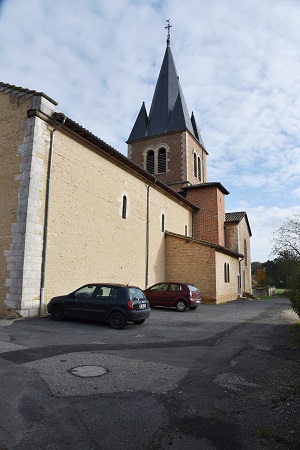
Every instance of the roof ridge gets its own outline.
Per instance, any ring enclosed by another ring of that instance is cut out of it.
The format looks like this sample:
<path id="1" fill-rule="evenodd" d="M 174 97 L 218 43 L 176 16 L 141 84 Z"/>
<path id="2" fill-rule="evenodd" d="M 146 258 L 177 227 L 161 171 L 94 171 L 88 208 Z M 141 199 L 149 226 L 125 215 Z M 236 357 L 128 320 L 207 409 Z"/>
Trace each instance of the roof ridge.
<path id="1" fill-rule="evenodd" d="M 55 105 L 59 104 L 43 92 L 39 92 L 35 90 L 31 90 L 27 88 L 19 87 L 21 86 L 12 85 L 8 83 L 0 82 L 0 92 L 3 92 L 7 94 L 11 94 L 19 97 L 23 96 L 26 98 L 28 98 L 36 96 L 42 96 L 44 97 L 48 100 Z"/>

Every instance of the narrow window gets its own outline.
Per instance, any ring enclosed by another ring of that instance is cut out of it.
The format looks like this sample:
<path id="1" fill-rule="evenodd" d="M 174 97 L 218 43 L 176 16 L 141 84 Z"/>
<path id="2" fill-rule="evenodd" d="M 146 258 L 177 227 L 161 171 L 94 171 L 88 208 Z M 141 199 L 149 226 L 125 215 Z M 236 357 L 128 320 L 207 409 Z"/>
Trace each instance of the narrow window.
<path id="1" fill-rule="evenodd" d="M 150 174 L 154 174 L 154 152 L 153 150 L 149 150 L 147 154 L 146 169 Z"/>
<path id="2" fill-rule="evenodd" d="M 188 235 L 188 228 L 186 224 L 185 226 L 185 237 L 189 236 Z"/>
<path id="3" fill-rule="evenodd" d="M 194 175 L 197 179 L 197 157 L 195 152 L 194 155 Z"/>
<path id="4" fill-rule="evenodd" d="M 122 207 L 122 219 L 126 219 L 127 217 L 127 199 L 126 195 L 123 196 Z"/>
<path id="5" fill-rule="evenodd" d="M 158 151 L 158 173 L 165 173 L 166 171 L 166 149 L 164 148 L 160 148 Z"/>
<path id="6" fill-rule="evenodd" d="M 161 231 L 164 232 L 165 230 L 165 218 L 164 214 L 162 214 L 161 219 Z"/>
<path id="7" fill-rule="evenodd" d="M 230 281 L 230 270 L 229 265 L 228 263 L 224 263 L 224 281 L 225 283 L 229 283 Z"/>
<path id="8" fill-rule="evenodd" d="M 201 158 L 202 157 L 198 156 L 198 178 L 200 182 L 202 178 L 201 173 L 202 175 L 202 171 L 201 168 L 202 170 Z"/>

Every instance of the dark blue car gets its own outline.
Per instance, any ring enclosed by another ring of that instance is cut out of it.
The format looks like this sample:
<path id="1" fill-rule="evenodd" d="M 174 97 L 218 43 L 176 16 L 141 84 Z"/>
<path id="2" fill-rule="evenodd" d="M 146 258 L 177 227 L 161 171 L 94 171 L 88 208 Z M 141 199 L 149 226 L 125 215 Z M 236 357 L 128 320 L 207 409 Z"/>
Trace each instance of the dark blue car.
<path id="1" fill-rule="evenodd" d="M 141 289 L 135 286 L 130 286 L 118 284 L 112 284 L 92 283 L 83 286 L 69 294 L 52 298 L 48 304 L 47 309 L 53 320 L 60 321 L 69 318 L 78 318 L 103 321 L 109 322 L 112 328 L 119 329 L 124 328 L 127 322 L 132 322 L 137 325 L 142 324 L 150 315 L 150 308 L 149 303 Z"/>

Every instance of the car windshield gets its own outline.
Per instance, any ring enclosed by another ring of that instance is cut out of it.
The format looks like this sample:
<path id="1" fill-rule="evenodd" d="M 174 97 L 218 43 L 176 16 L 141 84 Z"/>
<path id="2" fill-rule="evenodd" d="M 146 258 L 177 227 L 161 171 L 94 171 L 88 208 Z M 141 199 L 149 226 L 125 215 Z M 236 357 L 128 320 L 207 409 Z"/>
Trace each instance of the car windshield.
<path id="1" fill-rule="evenodd" d="M 139 299 L 145 299 L 145 296 L 143 292 L 138 288 L 129 288 L 129 292 L 130 300 Z"/>

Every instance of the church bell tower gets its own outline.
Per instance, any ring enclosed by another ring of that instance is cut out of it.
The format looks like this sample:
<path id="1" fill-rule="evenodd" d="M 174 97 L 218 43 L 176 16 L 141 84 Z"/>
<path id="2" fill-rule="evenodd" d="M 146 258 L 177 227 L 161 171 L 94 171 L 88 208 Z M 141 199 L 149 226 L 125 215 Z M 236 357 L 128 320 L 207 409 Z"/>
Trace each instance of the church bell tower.
<path id="1" fill-rule="evenodd" d="M 150 109 L 149 116 L 144 103 L 143 103 L 127 142 L 128 146 L 128 158 L 171 187 L 178 192 L 185 187 L 206 183 L 207 179 L 206 162 L 207 153 L 195 120 L 194 114 L 189 114 L 180 84 L 170 46 L 170 30 L 171 26 L 168 19 L 168 32 L 166 49 Z"/>

